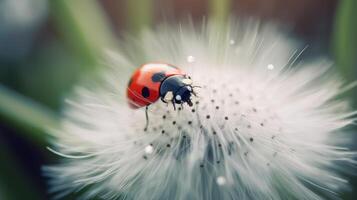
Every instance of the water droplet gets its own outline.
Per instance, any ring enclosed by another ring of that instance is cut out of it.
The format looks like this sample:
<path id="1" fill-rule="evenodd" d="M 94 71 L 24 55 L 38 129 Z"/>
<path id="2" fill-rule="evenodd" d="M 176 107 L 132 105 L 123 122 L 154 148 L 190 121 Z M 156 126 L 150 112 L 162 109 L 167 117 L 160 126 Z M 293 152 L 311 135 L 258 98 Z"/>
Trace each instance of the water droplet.
<path id="1" fill-rule="evenodd" d="M 149 145 L 145 147 L 145 152 L 146 154 L 150 154 L 153 153 L 154 148 L 153 147 L 152 145 Z"/>
<path id="2" fill-rule="evenodd" d="M 191 63 L 195 62 L 195 57 L 190 55 L 191 56 L 187 56 L 187 62 Z"/>
<path id="3" fill-rule="evenodd" d="M 230 45 L 234 45 L 235 44 L 235 40 L 231 39 L 229 42 Z"/>
<path id="4" fill-rule="evenodd" d="M 274 69 L 274 65 L 273 64 L 269 64 L 268 66 L 267 64 L 267 68 L 270 70 L 273 70 Z"/>
<path id="5" fill-rule="evenodd" d="M 216 180 L 217 184 L 220 185 L 225 185 L 226 183 L 226 178 L 222 176 L 218 176 Z"/>

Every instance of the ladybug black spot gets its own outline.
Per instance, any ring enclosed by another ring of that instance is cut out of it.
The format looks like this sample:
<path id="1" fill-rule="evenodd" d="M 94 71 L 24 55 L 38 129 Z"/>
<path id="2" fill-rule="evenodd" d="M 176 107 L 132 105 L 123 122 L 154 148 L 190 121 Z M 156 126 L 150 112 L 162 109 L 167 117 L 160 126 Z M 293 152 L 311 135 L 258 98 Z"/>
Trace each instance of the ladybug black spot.
<path id="1" fill-rule="evenodd" d="M 166 75 L 165 77 L 165 73 L 166 72 L 163 71 L 155 73 L 152 77 L 152 81 L 155 82 L 161 82 L 164 78 L 165 80 Z"/>
<path id="2" fill-rule="evenodd" d="M 148 87 L 143 87 L 141 92 L 143 97 L 146 98 L 150 96 L 150 92 Z"/>

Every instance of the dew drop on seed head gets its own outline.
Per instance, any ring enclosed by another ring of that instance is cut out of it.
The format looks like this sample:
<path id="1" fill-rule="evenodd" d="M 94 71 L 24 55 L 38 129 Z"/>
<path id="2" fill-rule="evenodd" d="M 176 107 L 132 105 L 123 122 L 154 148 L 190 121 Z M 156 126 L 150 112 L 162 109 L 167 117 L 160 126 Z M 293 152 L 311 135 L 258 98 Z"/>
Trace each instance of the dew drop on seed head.
<path id="1" fill-rule="evenodd" d="M 152 145 L 149 145 L 145 147 L 145 153 L 147 154 L 149 154 L 153 153 L 153 149 L 154 150 Z"/>
<path id="2" fill-rule="evenodd" d="M 225 185 L 226 183 L 226 178 L 222 176 L 218 176 L 216 180 L 217 184 L 220 185 Z"/>
<path id="3" fill-rule="evenodd" d="M 274 69 L 274 65 L 273 64 L 269 64 L 268 66 L 267 64 L 267 68 L 270 70 L 273 70 Z"/>
<path id="4" fill-rule="evenodd" d="M 191 55 L 189 56 L 187 56 L 187 62 L 191 63 L 195 62 L 195 57 Z"/>

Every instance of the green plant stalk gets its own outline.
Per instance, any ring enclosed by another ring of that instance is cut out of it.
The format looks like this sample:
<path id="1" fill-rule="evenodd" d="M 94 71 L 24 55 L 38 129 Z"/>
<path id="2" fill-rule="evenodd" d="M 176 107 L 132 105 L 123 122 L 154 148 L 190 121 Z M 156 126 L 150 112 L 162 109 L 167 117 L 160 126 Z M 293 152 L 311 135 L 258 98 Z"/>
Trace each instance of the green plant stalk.
<path id="1" fill-rule="evenodd" d="M 127 22 L 126 20 L 127 26 L 128 28 L 131 33 L 138 34 L 144 28 L 151 27 L 153 22 L 153 7 L 154 3 L 153 0 L 128 0 L 126 1 L 126 5 L 127 11 L 126 16 Z"/>
<path id="2" fill-rule="evenodd" d="M 46 131 L 50 128 L 54 128 L 59 126 L 59 117 L 55 113 L 48 109 L 25 97 L 10 90 L 5 87 L 0 85 L 0 116 L 8 123 L 12 123 L 16 124 L 16 128 L 23 129 L 19 132 L 26 134 L 25 136 L 32 141 L 39 144 L 46 144 Z"/>
<path id="3" fill-rule="evenodd" d="M 232 0 L 210 0 L 209 3 L 209 14 L 210 18 L 214 20 L 220 24 L 225 25 L 227 23 L 230 11 L 231 1 Z"/>
<path id="4" fill-rule="evenodd" d="M 52 16 L 55 20 L 57 26 L 63 35 L 68 44 L 88 63 L 87 67 L 95 67 L 99 59 L 102 55 L 105 49 L 116 49 L 116 41 L 106 17 L 105 13 L 97 1 L 93 0 L 80 1 L 60 0 L 54 0 L 50 1 L 51 5 Z"/>
<path id="5" fill-rule="evenodd" d="M 339 69 L 344 76 L 350 81 L 355 81 L 357 74 L 357 31 L 357 1 L 353 0 L 344 0 L 340 2 L 336 15 L 333 38 L 333 46 L 332 46 L 336 61 Z"/>

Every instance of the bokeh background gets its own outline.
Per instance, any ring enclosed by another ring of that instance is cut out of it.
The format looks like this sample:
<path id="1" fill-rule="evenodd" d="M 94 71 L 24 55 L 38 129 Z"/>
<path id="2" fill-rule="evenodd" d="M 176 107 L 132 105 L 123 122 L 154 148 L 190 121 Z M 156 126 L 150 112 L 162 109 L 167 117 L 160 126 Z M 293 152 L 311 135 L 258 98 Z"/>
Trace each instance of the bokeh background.
<path id="1" fill-rule="evenodd" d="M 101 55 L 104 48 L 116 49 L 120 48 L 119 40 L 128 34 L 134 37 L 144 28 L 149 28 L 164 22 L 175 24 L 190 18 L 197 24 L 204 19 L 214 19 L 223 24 L 230 15 L 239 18 L 256 18 L 263 21 L 280 23 L 290 31 L 291 36 L 298 39 L 309 46 L 301 58 L 308 59 L 318 56 L 328 57 L 336 63 L 335 68 L 347 81 L 357 81 L 357 1 L 353 0 L 49 0 L 0 0 L 0 200 L 39 199 L 50 199 L 46 181 L 41 172 L 41 166 L 57 162 L 59 158 L 45 149 L 48 144 L 45 126 L 57 126 L 64 99 L 76 83 L 95 74 L 101 66 Z M 357 186 L 355 177 L 350 177 L 354 189 L 343 194 L 344 199 L 357 199 Z M 353 89 L 345 95 L 352 100 L 357 109 L 357 90 Z M 67 199 L 76 199 L 75 194 Z M 355 144 L 351 149 L 357 149 Z"/>

